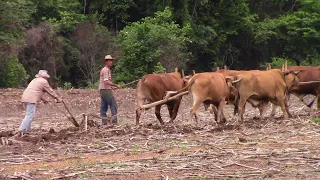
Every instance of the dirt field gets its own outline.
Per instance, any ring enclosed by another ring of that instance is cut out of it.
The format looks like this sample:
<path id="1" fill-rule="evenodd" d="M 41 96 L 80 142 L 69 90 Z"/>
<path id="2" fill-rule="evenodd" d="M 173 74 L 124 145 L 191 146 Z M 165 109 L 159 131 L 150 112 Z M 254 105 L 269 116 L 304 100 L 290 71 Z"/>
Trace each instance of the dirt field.
<path id="1" fill-rule="evenodd" d="M 187 118 L 192 102 L 190 96 L 185 96 L 179 110 L 177 118 L 173 124 L 167 124 L 162 128 L 154 114 L 154 109 L 151 109 L 141 116 L 141 127 L 135 127 L 135 89 L 124 89 L 116 90 L 115 94 L 118 104 L 119 118 L 120 122 L 118 126 L 110 127 L 100 126 L 100 120 L 91 117 L 88 131 L 74 127 L 63 114 L 67 112 L 62 104 L 38 104 L 36 116 L 32 124 L 32 131 L 24 137 L 12 136 L 12 131 L 18 128 L 24 116 L 24 111 L 19 101 L 23 90 L 19 89 L 0 89 L 0 137 L 8 137 L 12 144 L 8 145 L 0 145 L 0 179 L 144 179 L 254 179 L 320 179 L 320 125 L 311 121 L 312 118 L 319 118 L 319 113 L 314 110 L 309 109 L 292 97 L 290 103 L 290 109 L 295 118 L 284 119 L 279 107 L 275 118 L 257 119 L 259 111 L 247 105 L 244 122 L 234 126 L 235 119 L 232 114 L 233 108 L 229 106 L 225 107 L 228 123 L 220 126 L 213 121 L 213 115 L 205 111 L 203 106 L 198 110 L 200 119 L 198 127 L 194 122 L 188 122 Z M 100 101 L 97 90 L 57 90 L 62 96 L 79 123 L 83 120 L 81 114 L 90 112 L 99 113 Z M 169 121 L 168 114 L 165 106 L 161 109 L 165 122 Z M 270 108 L 266 115 L 270 115 Z"/>

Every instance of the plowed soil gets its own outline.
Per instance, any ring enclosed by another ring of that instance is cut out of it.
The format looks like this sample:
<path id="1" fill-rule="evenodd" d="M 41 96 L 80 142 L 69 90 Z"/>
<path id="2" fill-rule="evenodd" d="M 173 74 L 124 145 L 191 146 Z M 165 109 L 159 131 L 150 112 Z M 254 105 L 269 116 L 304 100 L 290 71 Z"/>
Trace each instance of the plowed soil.
<path id="1" fill-rule="evenodd" d="M 67 112 L 63 105 L 52 102 L 46 104 L 38 103 L 36 115 L 32 123 L 32 130 L 23 137 L 14 134 L 24 117 L 25 112 L 20 101 L 23 89 L 0 89 L 0 138 L 10 144 L 0 142 L 0 179 L 137 179 L 253 179 L 320 179 L 320 124 L 313 122 L 319 120 L 319 112 L 314 109 L 307 108 L 293 96 L 290 101 L 290 108 L 293 118 L 284 119 L 279 107 L 275 117 L 269 117 L 271 104 L 264 119 L 258 119 L 259 111 L 247 104 L 244 122 L 237 122 L 232 113 L 234 107 L 227 105 L 224 110 L 228 120 L 226 124 L 216 124 L 213 115 L 203 109 L 202 105 L 198 111 L 199 119 L 198 125 L 193 121 L 188 120 L 189 111 L 192 105 L 192 98 L 188 95 L 183 98 L 176 120 L 171 124 L 160 125 L 154 114 L 154 107 L 147 111 L 141 116 L 140 126 L 135 126 L 135 89 L 120 89 L 114 91 L 118 104 L 119 124 L 114 126 L 101 126 L 101 120 L 91 117 L 88 122 L 88 130 L 75 127 L 66 117 Z M 62 96 L 78 123 L 83 120 L 82 113 L 94 113 L 99 114 L 100 100 L 98 90 L 75 89 L 71 90 L 56 90 Z M 165 122 L 170 121 L 167 110 L 164 105 L 160 111 Z M 308 102 L 314 97 L 307 97 Z"/>

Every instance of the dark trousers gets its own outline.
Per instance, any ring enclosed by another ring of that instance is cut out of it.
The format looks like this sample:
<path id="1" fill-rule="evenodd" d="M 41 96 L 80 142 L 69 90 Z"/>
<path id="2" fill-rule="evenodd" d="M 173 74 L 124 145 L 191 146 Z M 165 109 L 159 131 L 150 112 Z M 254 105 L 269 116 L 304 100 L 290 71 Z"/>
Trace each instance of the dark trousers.
<path id="1" fill-rule="evenodd" d="M 117 105 L 111 89 L 101 89 L 100 92 L 101 100 L 100 115 L 103 117 L 107 117 L 107 112 L 109 105 L 110 107 L 112 117 L 113 116 L 117 115 Z M 102 120 L 102 124 L 105 125 L 109 122 L 106 120 Z M 113 119 L 113 123 L 117 123 L 117 117 L 114 117 Z"/>

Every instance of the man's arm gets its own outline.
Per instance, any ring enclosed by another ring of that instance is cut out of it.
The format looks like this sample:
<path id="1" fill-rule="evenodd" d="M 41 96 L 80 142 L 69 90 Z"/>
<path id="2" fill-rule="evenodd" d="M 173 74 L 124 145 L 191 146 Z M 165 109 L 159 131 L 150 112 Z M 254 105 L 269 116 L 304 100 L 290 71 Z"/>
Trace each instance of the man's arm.
<path id="1" fill-rule="evenodd" d="M 55 99 L 56 99 L 58 103 L 63 101 L 62 100 L 62 99 L 57 96 L 57 95 L 51 87 L 47 81 L 44 85 L 44 91 L 46 92 Z"/>

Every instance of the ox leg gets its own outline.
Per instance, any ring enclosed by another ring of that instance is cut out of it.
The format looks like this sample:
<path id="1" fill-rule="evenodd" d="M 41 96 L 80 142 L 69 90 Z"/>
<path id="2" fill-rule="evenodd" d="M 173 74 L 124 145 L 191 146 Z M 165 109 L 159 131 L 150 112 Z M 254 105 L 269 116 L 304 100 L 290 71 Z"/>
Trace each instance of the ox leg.
<path id="1" fill-rule="evenodd" d="M 225 100 L 223 100 L 225 99 L 221 100 L 218 106 L 218 108 L 217 112 L 218 110 L 217 115 L 217 122 L 219 123 L 223 122 L 224 123 L 226 121 L 224 113 L 223 108 L 225 104 Z"/>
<path id="2" fill-rule="evenodd" d="M 138 93 L 137 96 L 136 105 L 137 103 L 136 116 L 136 126 L 140 125 L 139 124 L 139 120 L 141 116 L 141 113 L 147 109 L 141 109 L 140 107 L 147 101 L 144 95 L 140 93 Z"/>
<path id="3" fill-rule="evenodd" d="M 156 116 L 159 121 L 161 125 L 164 125 L 164 123 L 162 119 L 160 114 L 161 106 L 162 105 L 159 105 L 155 106 L 155 112 Z"/>
<path id="4" fill-rule="evenodd" d="M 273 117 L 275 116 L 277 105 L 273 104 L 272 105 L 272 110 L 270 116 Z"/>
<path id="5" fill-rule="evenodd" d="M 320 111 L 320 95 L 319 97 L 320 94 L 318 94 L 317 99 L 317 110 Z"/>
<path id="6" fill-rule="evenodd" d="M 240 99 L 238 105 L 238 120 L 242 122 L 244 118 L 243 118 L 245 107 L 246 102 L 248 98 L 240 97 Z"/>
<path id="7" fill-rule="evenodd" d="M 167 104 L 167 108 L 169 113 L 170 119 L 170 123 L 172 120 L 174 105 L 174 103 L 171 102 Z"/>
<path id="8" fill-rule="evenodd" d="M 136 110 L 136 126 L 140 125 L 139 124 L 139 120 L 141 115 L 142 110 L 138 107 Z"/>
<path id="9" fill-rule="evenodd" d="M 258 106 L 258 107 L 260 114 L 260 118 L 262 121 L 263 117 L 263 116 L 267 108 L 268 104 L 268 102 L 263 102 L 265 101 L 261 102 Z"/>
<path id="10" fill-rule="evenodd" d="M 284 117 L 285 119 L 289 118 L 289 113 L 288 115 L 287 109 L 285 104 L 285 100 L 284 99 L 280 99 L 279 97 L 278 102 L 279 100 L 279 104 L 283 112 Z"/>
<path id="11" fill-rule="evenodd" d="M 190 111 L 189 119 L 191 122 L 194 115 L 196 122 L 197 125 L 198 123 L 198 118 L 196 112 L 197 108 L 198 109 L 200 105 L 201 104 L 197 102 L 195 103 L 194 104 Z"/>
<path id="12" fill-rule="evenodd" d="M 168 123 L 173 123 L 173 120 L 176 118 L 178 111 L 180 103 L 179 101 L 173 101 L 169 103 L 168 102 L 167 107 L 169 112 L 170 118 L 170 122 Z"/>
<path id="13" fill-rule="evenodd" d="M 170 121 L 172 124 L 174 119 L 175 121 L 176 116 L 177 116 L 180 104 L 181 100 L 180 100 L 176 102 L 175 102 L 173 106 L 173 109 L 172 116 L 169 117 L 171 117 Z"/>
<path id="14" fill-rule="evenodd" d="M 285 98 L 285 104 L 286 110 L 290 118 L 291 116 L 292 118 L 292 115 L 289 110 L 289 104 L 290 94 L 287 94 Z"/>

